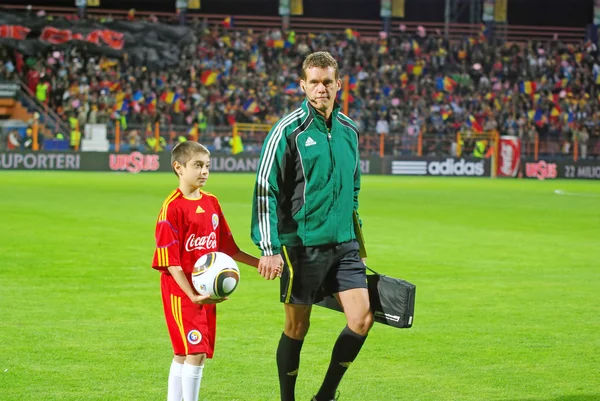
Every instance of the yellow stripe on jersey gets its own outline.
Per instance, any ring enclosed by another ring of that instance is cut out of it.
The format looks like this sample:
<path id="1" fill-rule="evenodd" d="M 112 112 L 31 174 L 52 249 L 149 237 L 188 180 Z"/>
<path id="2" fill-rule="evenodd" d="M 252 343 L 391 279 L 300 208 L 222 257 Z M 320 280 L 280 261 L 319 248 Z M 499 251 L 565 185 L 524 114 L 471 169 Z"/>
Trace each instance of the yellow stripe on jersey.
<path id="1" fill-rule="evenodd" d="M 178 327 L 184 344 L 185 350 L 185 354 L 188 355 L 188 348 L 182 320 L 181 311 L 181 298 L 173 295 L 171 295 L 171 301 L 172 313 L 176 323 Z"/>
<path id="2" fill-rule="evenodd" d="M 289 276 L 288 287 L 286 293 L 285 303 L 289 303 L 291 298 L 293 280 L 294 276 L 294 272 L 293 267 L 289 258 L 286 247 L 282 245 L 282 248 L 287 264 L 289 271 Z"/>
<path id="3" fill-rule="evenodd" d="M 156 248 L 157 262 L 159 267 L 161 267 L 163 266 L 162 262 L 161 253 L 161 248 Z"/>
<path id="4" fill-rule="evenodd" d="M 168 248 L 163 248 L 164 254 L 164 259 L 165 267 L 168 267 L 169 265 Z"/>
<path id="5" fill-rule="evenodd" d="M 204 191 L 200 190 L 201 194 L 213 197 L 217 198 L 216 197 L 216 196 L 211 193 Z"/>
<path id="6" fill-rule="evenodd" d="M 176 189 L 175 191 L 174 191 L 170 194 L 164 202 L 161 211 L 159 215 L 158 221 L 161 221 L 166 220 L 168 207 L 171 202 L 178 197 L 179 193 Z"/>
<path id="7" fill-rule="evenodd" d="M 158 263 L 159 267 L 168 267 L 168 259 L 165 253 L 166 248 L 157 248 L 158 254 Z"/>

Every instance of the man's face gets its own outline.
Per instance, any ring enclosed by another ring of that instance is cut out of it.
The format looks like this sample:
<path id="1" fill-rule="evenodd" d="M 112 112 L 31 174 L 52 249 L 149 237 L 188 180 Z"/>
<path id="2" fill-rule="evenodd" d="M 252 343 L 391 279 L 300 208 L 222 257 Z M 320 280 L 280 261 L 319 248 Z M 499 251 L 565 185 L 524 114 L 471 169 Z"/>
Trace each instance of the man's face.
<path id="1" fill-rule="evenodd" d="M 180 165 L 176 167 L 184 183 L 194 188 L 202 188 L 205 184 L 209 176 L 210 160 L 209 155 L 203 154 L 196 154 L 192 159 L 187 162 L 185 166 Z"/>
<path id="2" fill-rule="evenodd" d="M 319 111 L 324 112 L 333 109 L 333 105 L 335 101 L 337 92 L 341 89 L 341 80 L 335 78 L 335 69 L 332 67 L 323 68 L 315 67 L 305 69 L 306 79 L 300 81 L 301 87 L 306 94 L 308 100 L 313 107 Z"/>

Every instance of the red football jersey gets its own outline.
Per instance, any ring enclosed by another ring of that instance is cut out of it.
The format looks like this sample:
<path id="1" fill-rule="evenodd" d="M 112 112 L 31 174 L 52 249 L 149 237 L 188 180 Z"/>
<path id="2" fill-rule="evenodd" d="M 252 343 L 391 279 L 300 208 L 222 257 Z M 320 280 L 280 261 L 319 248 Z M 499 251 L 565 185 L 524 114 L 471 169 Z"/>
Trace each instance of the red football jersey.
<path id="1" fill-rule="evenodd" d="M 202 191 L 200 198 L 186 198 L 178 188 L 170 194 L 164 202 L 157 221 L 155 234 L 156 244 L 152 267 L 158 270 L 167 271 L 169 266 L 181 266 L 185 273 L 191 274 L 195 263 L 201 256 L 210 252 L 219 251 L 232 256 L 239 251 L 229 227 L 224 217 L 217 198 L 212 194 Z"/>

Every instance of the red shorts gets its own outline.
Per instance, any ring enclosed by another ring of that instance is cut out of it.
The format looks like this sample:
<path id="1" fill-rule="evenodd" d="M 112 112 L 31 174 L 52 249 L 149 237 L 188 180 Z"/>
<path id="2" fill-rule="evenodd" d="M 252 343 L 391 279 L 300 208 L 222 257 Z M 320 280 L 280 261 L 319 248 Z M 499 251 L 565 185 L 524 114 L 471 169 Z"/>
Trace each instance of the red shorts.
<path id="1" fill-rule="evenodd" d="M 171 275 L 162 273 L 161 278 L 161 289 L 167 326 L 175 355 L 184 355 L 205 353 L 209 359 L 213 357 L 216 332 L 216 304 L 200 305 L 192 303 L 189 298 L 182 290 Z"/>

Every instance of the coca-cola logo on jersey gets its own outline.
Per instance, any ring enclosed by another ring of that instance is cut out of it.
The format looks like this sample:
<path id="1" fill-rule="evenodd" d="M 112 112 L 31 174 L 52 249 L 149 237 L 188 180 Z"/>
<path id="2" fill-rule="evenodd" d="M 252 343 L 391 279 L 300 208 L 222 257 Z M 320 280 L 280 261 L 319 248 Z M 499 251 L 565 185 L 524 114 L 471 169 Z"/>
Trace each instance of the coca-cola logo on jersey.
<path id="1" fill-rule="evenodd" d="M 194 250 L 205 250 L 216 249 L 217 246 L 216 241 L 216 236 L 215 232 L 211 232 L 208 236 L 196 237 L 195 234 L 191 234 L 189 238 L 186 241 L 185 247 L 187 252 Z"/>

